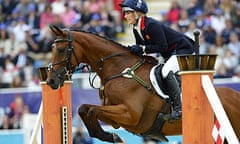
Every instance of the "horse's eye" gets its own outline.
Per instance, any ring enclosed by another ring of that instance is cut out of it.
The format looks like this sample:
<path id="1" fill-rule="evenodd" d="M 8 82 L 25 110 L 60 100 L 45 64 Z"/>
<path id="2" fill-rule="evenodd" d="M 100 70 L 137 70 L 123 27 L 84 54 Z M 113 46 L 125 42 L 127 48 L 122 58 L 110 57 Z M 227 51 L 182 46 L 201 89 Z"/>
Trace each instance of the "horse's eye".
<path id="1" fill-rule="evenodd" d="M 65 48 L 58 48 L 57 50 L 59 54 L 64 54 L 65 50 Z"/>

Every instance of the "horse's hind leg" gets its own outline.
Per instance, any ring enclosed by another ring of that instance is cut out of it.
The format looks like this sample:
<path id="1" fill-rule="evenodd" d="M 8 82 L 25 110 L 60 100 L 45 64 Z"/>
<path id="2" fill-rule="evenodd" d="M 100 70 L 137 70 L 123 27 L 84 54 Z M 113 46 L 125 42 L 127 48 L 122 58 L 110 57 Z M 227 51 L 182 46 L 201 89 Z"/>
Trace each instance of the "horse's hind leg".
<path id="1" fill-rule="evenodd" d="M 93 105 L 83 104 L 78 110 L 78 112 L 83 121 L 85 125 L 88 130 L 89 134 L 91 137 L 95 137 L 101 140 L 110 142 L 114 143 L 115 142 L 122 142 L 122 140 L 115 134 L 109 133 L 104 131 L 97 120 L 97 119 L 96 115 L 88 115 L 89 109 L 92 107 L 96 107 Z"/>

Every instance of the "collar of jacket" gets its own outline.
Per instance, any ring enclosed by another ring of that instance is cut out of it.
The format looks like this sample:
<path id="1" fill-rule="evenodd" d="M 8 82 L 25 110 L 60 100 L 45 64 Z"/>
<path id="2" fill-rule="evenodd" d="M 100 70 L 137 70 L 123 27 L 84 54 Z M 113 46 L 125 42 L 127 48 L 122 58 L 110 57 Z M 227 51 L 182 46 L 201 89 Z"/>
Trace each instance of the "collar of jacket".
<path id="1" fill-rule="evenodd" d="M 140 29 L 143 30 L 144 30 L 145 26 L 145 17 L 144 16 L 140 18 Z"/>

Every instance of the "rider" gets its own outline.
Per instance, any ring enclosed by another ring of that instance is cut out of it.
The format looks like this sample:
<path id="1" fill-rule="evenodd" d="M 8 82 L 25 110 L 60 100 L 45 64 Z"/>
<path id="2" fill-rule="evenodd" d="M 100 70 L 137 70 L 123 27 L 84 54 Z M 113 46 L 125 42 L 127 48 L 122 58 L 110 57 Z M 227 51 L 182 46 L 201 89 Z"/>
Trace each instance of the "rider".
<path id="1" fill-rule="evenodd" d="M 160 53 L 164 59 L 165 63 L 162 69 L 160 74 L 164 81 L 168 95 L 173 104 L 173 110 L 170 115 L 170 119 L 180 119 L 182 114 L 181 105 L 181 92 L 179 84 L 176 79 L 175 74 L 179 69 L 176 55 L 183 54 L 190 54 L 194 53 L 194 41 L 182 33 L 176 31 L 168 27 L 161 22 L 147 16 L 148 8 L 146 2 L 143 0 L 123 0 L 122 4 L 119 4 L 122 8 L 124 14 L 124 18 L 126 19 L 129 24 L 133 26 L 133 31 L 135 38 L 136 42 L 137 43 L 131 46 L 131 51 L 136 54 L 140 55 L 148 53 Z"/>

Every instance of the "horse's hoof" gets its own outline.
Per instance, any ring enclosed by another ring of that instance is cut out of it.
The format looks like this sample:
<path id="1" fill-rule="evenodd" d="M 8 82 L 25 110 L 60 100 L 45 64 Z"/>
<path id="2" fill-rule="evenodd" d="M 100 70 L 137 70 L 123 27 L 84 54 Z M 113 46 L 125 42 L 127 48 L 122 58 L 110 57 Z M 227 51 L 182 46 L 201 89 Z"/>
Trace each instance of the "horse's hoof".
<path id="1" fill-rule="evenodd" d="M 116 134 L 114 133 L 112 134 L 113 138 L 113 142 L 116 143 L 123 143 L 124 141 Z"/>

